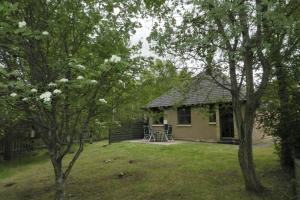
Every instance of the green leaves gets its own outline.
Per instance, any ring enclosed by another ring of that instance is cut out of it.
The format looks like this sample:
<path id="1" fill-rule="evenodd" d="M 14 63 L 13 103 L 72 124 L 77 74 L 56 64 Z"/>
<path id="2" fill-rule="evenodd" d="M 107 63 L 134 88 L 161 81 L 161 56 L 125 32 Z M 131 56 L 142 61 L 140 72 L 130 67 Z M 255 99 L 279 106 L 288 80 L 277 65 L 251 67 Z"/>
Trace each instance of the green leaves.
<path id="1" fill-rule="evenodd" d="M 147 9 L 159 10 L 159 9 L 165 2 L 165 0 L 144 0 L 144 2 L 146 6 Z"/>

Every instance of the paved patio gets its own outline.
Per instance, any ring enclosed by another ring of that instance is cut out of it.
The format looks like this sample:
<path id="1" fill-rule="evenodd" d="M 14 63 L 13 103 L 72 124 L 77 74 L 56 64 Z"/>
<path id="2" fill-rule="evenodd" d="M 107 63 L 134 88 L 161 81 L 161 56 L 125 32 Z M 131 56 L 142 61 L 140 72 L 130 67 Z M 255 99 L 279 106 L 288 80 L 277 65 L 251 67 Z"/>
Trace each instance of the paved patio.
<path id="1" fill-rule="evenodd" d="M 180 144 L 183 143 L 193 143 L 195 142 L 189 141 L 185 141 L 177 140 L 165 142 L 148 142 L 147 140 L 141 139 L 137 139 L 139 140 L 131 140 L 128 142 L 138 143 L 151 144 L 166 145 Z"/>

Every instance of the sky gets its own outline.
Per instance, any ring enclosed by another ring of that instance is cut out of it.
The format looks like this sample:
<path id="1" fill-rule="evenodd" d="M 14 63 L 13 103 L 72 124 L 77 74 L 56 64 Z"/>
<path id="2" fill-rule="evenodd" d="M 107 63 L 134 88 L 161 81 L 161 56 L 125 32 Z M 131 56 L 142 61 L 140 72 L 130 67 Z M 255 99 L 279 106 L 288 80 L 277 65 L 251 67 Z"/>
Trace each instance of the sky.
<path id="1" fill-rule="evenodd" d="M 154 52 L 150 50 L 150 46 L 147 40 L 147 37 L 150 35 L 152 27 L 153 27 L 154 20 L 151 18 L 146 18 L 144 19 L 139 19 L 140 22 L 142 26 L 141 28 L 136 29 L 136 33 L 131 37 L 131 43 L 134 45 L 141 41 L 142 43 L 141 55 L 147 57 L 151 56 L 155 57 L 159 57 Z"/>

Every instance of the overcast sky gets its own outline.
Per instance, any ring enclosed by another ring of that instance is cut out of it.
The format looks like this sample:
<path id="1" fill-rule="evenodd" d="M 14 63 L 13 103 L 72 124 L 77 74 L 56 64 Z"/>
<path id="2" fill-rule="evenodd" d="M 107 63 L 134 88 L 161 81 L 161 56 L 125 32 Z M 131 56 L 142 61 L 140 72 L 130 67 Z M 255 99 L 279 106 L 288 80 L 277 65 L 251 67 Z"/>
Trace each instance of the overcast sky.
<path id="1" fill-rule="evenodd" d="M 140 19 L 140 20 L 142 27 L 137 29 L 135 34 L 131 37 L 131 41 L 133 45 L 138 43 L 140 40 L 142 43 L 141 55 L 146 57 L 150 56 L 157 57 L 153 51 L 150 51 L 150 48 L 147 38 L 150 34 L 153 24 L 153 19 L 149 18 L 144 18 L 146 19 Z"/>

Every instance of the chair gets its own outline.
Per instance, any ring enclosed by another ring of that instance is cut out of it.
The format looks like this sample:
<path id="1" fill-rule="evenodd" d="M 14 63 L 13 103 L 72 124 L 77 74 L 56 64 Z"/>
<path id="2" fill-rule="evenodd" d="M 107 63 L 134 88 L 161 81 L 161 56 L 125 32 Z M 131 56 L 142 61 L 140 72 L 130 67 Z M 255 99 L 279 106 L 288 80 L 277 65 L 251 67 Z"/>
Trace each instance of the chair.
<path id="1" fill-rule="evenodd" d="M 149 128 L 149 126 L 147 125 L 145 125 L 143 126 L 144 130 L 144 139 L 147 140 L 149 139 L 151 135 L 149 134 L 151 134 Z"/>
<path id="2" fill-rule="evenodd" d="M 152 126 L 147 126 L 149 125 L 145 126 L 144 127 L 144 138 L 146 141 L 147 139 L 149 143 L 151 140 L 152 138 L 154 142 L 156 141 L 156 137 L 155 133 L 151 127 Z"/>
<path id="3" fill-rule="evenodd" d="M 165 133 L 167 140 L 171 140 L 174 141 L 174 139 L 172 133 L 172 125 L 168 125 L 168 126 L 165 131 Z"/>

